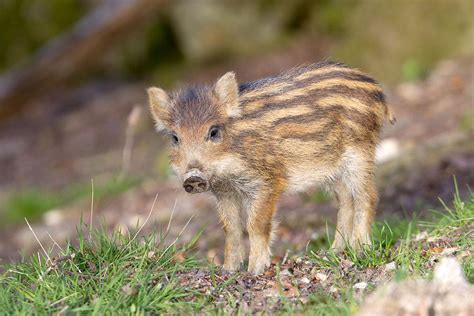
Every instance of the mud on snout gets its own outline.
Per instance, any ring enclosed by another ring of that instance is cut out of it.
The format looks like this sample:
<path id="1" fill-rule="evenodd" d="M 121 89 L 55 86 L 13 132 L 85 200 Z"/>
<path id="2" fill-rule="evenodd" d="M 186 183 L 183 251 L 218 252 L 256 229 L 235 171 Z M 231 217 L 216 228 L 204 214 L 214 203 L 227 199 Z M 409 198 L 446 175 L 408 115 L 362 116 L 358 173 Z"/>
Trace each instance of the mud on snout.
<path id="1" fill-rule="evenodd" d="M 194 194 L 195 193 L 201 193 L 207 191 L 209 188 L 209 182 L 206 176 L 198 169 L 193 169 L 189 170 L 184 176 L 183 187 L 184 188 L 186 192 Z"/>

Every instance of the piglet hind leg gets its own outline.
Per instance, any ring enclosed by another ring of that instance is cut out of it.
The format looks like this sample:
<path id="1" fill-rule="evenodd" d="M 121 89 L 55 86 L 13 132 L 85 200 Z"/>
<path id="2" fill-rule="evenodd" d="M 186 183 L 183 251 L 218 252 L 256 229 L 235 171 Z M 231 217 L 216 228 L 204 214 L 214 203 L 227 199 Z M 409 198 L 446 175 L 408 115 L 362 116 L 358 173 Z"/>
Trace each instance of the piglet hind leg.
<path id="1" fill-rule="evenodd" d="M 350 221 L 352 221 L 352 228 L 349 235 L 349 230 L 346 231 L 350 246 L 356 249 L 360 249 L 362 245 L 371 243 L 370 235 L 374 217 L 377 200 L 377 194 L 374 179 L 374 173 L 373 150 L 359 150 L 351 147 L 345 154 L 345 166 L 343 175 L 341 180 L 346 190 L 344 196 L 351 197 L 353 209 L 352 213 L 347 212 L 347 217 L 342 212 L 338 219 L 338 225 L 340 220 L 348 226 L 350 225 Z M 340 213 L 344 208 L 341 206 Z M 348 198 L 346 204 L 350 203 Z"/>
<path id="2" fill-rule="evenodd" d="M 273 216 L 276 210 L 276 207 L 280 192 L 274 192 L 267 194 L 261 194 L 254 202 L 249 205 L 248 214 L 247 229 L 250 241 L 250 249 L 248 271 L 257 274 L 261 273 L 271 264 L 271 251 L 270 249 L 272 237 L 272 230 L 274 229 Z"/>
<path id="3" fill-rule="evenodd" d="M 245 252 L 243 242 L 243 234 L 241 214 L 241 201 L 239 197 L 231 193 L 217 195 L 218 203 L 218 209 L 225 235 L 225 244 L 224 263 L 223 268 L 228 271 L 236 271 L 240 269 L 240 265 L 244 262 Z"/>
<path id="4" fill-rule="evenodd" d="M 334 190 L 339 206 L 337 217 L 336 230 L 334 240 L 332 244 L 332 248 L 337 252 L 342 252 L 348 244 L 352 238 L 353 228 L 354 214 L 354 210 L 353 197 L 350 190 L 344 182 L 338 181 L 334 186 Z"/>
<path id="5" fill-rule="evenodd" d="M 354 196 L 354 209 L 353 228 L 351 240 L 351 246 L 357 249 L 358 248 L 365 244 L 371 244 L 371 228 L 374 221 L 375 211 L 377 203 L 377 193 L 373 175 L 371 174 L 367 174 L 362 181 L 362 187 L 358 194 Z"/>

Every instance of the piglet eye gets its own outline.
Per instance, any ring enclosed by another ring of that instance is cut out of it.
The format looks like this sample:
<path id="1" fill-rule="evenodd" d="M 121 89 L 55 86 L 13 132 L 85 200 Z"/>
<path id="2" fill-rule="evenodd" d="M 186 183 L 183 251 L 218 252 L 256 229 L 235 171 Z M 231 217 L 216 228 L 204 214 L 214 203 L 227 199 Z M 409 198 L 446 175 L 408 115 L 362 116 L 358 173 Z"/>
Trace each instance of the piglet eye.
<path id="1" fill-rule="evenodd" d="M 215 142 L 221 139 L 221 134 L 220 127 L 218 126 L 212 126 L 209 130 L 209 134 L 208 139 Z"/>
<path id="2" fill-rule="evenodd" d="M 174 145 L 175 143 L 175 145 L 179 143 L 179 139 L 177 135 L 176 134 L 172 134 L 172 141 Z"/>

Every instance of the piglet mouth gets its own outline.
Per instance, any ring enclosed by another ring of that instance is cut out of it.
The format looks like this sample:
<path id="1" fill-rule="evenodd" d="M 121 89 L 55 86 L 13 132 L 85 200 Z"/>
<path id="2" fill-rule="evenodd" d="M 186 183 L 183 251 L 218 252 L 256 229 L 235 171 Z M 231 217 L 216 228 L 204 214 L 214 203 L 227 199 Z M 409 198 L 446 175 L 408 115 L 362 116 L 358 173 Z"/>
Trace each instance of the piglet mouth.
<path id="1" fill-rule="evenodd" d="M 207 191 L 209 188 L 209 182 L 202 172 L 200 170 L 196 169 L 192 169 L 186 173 L 184 177 L 183 188 L 184 188 L 186 192 L 194 194 L 197 193 L 201 193 Z"/>

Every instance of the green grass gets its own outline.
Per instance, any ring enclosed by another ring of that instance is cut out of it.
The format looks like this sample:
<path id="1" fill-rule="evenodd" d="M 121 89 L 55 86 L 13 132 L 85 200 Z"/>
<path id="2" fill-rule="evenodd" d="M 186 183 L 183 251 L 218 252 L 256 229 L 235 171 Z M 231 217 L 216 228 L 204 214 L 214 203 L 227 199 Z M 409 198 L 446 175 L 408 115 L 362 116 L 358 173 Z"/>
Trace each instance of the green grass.
<path id="1" fill-rule="evenodd" d="M 319 190 L 321 191 L 316 191 L 316 192 L 309 196 L 309 201 L 319 204 L 321 203 L 325 203 L 329 201 L 330 201 L 330 194 L 325 191 Z"/>
<path id="2" fill-rule="evenodd" d="M 51 264 L 44 255 L 32 256 L 27 262 L 10 267 L 8 271 L 0 280 L 0 305 L 6 314 L 49 314 L 56 313 L 67 307 L 68 311 L 81 314 L 109 314 L 122 313 L 139 314 L 151 312 L 158 313 L 172 310 L 192 310 L 197 308 L 196 303 L 185 301 L 190 291 L 181 287 L 176 283 L 175 275 L 177 271 L 184 271 L 197 266 L 199 262 L 191 257 L 177 263 L 173 258 L 178 251 L 186 251 L 191 244 L 181 249 L 175 246 L 167 247 L 162 245 L 156 235 L 144 238 L 135 238 L 116 233 L 109 237 L 105 231 L 96 231 L 90 241 L 81 233 L 77 241 L 77 245 L 69 244 Z"/>
<path id="3" fill-rule="evenodd" d="M 78 200 L 90 197 L 91 191 L 91 183 L 80 184 L 64 189 L 59 192 L 47 191 L 31 188 L 11 193 L 0 206 L 0 215 L 5 219 L 0 223 L 0 227 L 17 223 L 23 222 L 25 217 L 31 220 L 37 219 L 46 212 L 53 209 Z M 104 198 L 110 197 L 123 192 L 129 189 L 139 182 L 135 179 L 112 178 L 95 184 L 94 191 L 94 198 L 98 201 Z"/>
<path id="4" fill-rule="evenodd" d="M 0 278 L 0 306 L 5 314 L 53 314 L 61 311 L 76 314 L 131 314 L 135 315 L 169 313 L 191 313 L 226 314 L 230 311 L 241 313 L 249 313 L 238 302 L 245 289 L 235 290 L 235 280 L 233 276 L 225 280 L 219 277 L 218 268 L 196 258 L 192 249 L 197 237 L 189 244 L 179 247 L 174 243 L 167 245 L 163 243 L 163 233 L 139 238 L 138 231 L 135 235 L 109 234 L 103 230 L 94 231 L 90 239 L 85 226 L 81 224 L 78 239 L 68 243 L 50 262 L 44 253 L 24 259 L 22 263 L 3 267 L 6 271 Z M 278 309 L 281 313 L 295 313 L 313 315 L 349 315 L 357 310 L 362 298 L 353 289 L 353 285 L 367 277 L 369 271 L 379 271 L 389 263 L 395 262 L 397 268 L 386 275 L 388 279 L 400 280 L 409 277 L 430 278 L 432 273 L 432 261 L 436 253 L 437 242 L 441 240 L 444 247 L 458 247 L 458 253 L 474 249 L 473 238 L 466 235 L 471 231 L 474 220 L 474 193 L 463 202 L 457 193 L 452 205 L 434 213 L 431 219 L 424 221 L 389 221 L 377 223 L 373 233 L 373 244 L 359 252 L 348 248 L 344 254 L 336 254 L 329 249 L 309 250 L 306 258 L 312 262 L 315 268 L 329 276 L 331 284 L 338 293 L 333 295 L 329 290 L 321 289 L 307 297 L 306 304 L 291 300 L 282 295 Z M 211 294 L 200 291 L 192 285 L 198 282 L 200 277 L 191 278 L 191 283 L 186 285 L 181 284 L 180 275 L 192 271 L 203 271 L 210 281 Z M 473 258 L 472 253 L 462 261 L 464 270 L 469 280 L 473 282 Z M 429 237 L 417 241 L 413 236 L 427 230 Z M 353 264 L 348 270 L 341 267 L 348 262 Z M 225 297 L 225 306 L 218 300 L 218 296 Z M 376 285 L 369 284 L 367 290 L 372 291 Z"/>
<path id="5" fill-rule="evenodd" d="M 373 241 L 372 246 L 366 246 L 359 252 L 350 247 L 342 254 L 337 254 L 329 248 L 330 242 L 328 242 L 326 250 L 311 251 L 310 258 L 327 273 L 334 275 L 335 282 L 334 286 L 341 288 L 351 288 L 355 281 L 347 282 L 351 277 L 355 279 L 359 277 L 369 270 L 383 269 L 388 263 L 395 263 L 397 269 L 392 272 L 392 279 L 399 281 L 406 278 L 419 277 L 427 279 L 432 278 L 433 259 L 437 260 L 438 244 L 445 248 L 458 248 L 457 253 L 469 250 L 470 253 L 462 262 L 464 272 L 469 282 L 474 284 L 474 256 L 471 252 L 474 248 L 474 240 L 472 233 L 474 218 L 474 193 L 464 202 L 460 197 L 456 186 L 456 193 L 451 208 L 441 201 L 444 209 L 437 211 L 433 211 L 431 218 L 424 221 L 419 220 L 391 222 L 377 222 L 372 235 Z M 339 298 L 335 299 L 326 293 L 321 293 L 318 297 L 319 303 L 310 305 L 304 310 L 309 313 L 321 314 L 348 315 L 357 310 L 358 303 L 354 300 L 354 290 L 349 290 L 341 293 Z M 344 260 L 354 263 L 349 276 L 340 270 Z M 429 234 L 418 242 L 414 236 L 424 230 Z M 325 313 L 326 309 L 331 312 Z"/>

